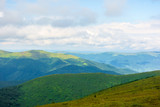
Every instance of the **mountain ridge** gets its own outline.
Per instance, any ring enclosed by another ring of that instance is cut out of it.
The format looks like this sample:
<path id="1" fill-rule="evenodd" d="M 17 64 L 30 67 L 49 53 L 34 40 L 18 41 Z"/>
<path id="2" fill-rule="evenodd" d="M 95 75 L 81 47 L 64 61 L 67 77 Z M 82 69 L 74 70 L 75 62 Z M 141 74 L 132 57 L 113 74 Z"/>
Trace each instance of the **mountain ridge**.
<path id="1" fill-rule="evenodd" d="M 13 78 L 12 77 L 12 73 L 14 77 L 19 75 L 19 76 L 23 77 L 22 74 L 25 73 L 29 73 L 24 75 L 28 76 L 26 75 L 32 75 L 31 72 L 35 73 L 35 77 L 42 76 L 44 75 L 39 75 L 42 73 L 46 73 L 45 75 L 49 75 L 47 73 L 52 72 L 55 70 L 60 69 L 67 66 L 74 65 L 81 67 L 83 66 L 84 67 L 91 66 L 96 67 L 99 69 L 98 72 L 108 71 L 112 71 L 113 73 L 110 74 L 123 74 L 123 72 L 133 73 L 137 73 L 135 72 L 130 70 L 120 69 L 110 65 L 99 63 L 96 62 L 83 59 L 76 56 L 60 53 L 54 53 L 48 52 L 41 50 L 29 50 L 31 51 L 17 52 L 12 52 L 0 51 L 0 72 L 1 76 L 3 75 L 0 80 L 3 81 L 5 81 L 1 79 L 5 77 L 5 75 L 9 75 L 9 76 L 5 78 L 12 78 L 13 81 L 14 80 L 19 77 Z M 69 70 L 68 73 L 71 73 Z M 39 74 L 36 74 L 38 73 L 39 71 Z M 93 71 L 88 71 L 91 72 Z M 78 67 L 77 69 L 79 69 Z M 63 73 L 62 71 L 61 73 Z M 31 79 L 33 79 L 32 77 Z"/>
<path id="2" fill-rule="evenodd" d="M 49 57 L 47 58 L 51 58 L 55 57 L 53 58 L 57 57 L 56 58 L 68 59 L 73 58 L 74 59 L 78 59 L 80 58 L 75 56 L 62 53 L 56 53 L 48 52 L 41 50 L 32 50 L 20 52 L 10 52 L 1 50 L 0 53 L 0 57 L 5 58 L 11 57 L 12 58 L 29 58 L 36 59 Z"/>

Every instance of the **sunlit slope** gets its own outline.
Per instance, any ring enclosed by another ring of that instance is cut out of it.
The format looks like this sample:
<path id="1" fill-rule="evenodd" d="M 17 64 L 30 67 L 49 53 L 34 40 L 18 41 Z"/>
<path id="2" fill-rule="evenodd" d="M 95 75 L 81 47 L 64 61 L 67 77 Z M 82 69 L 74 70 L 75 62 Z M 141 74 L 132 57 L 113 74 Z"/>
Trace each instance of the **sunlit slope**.
<path id="1" fill-rule="evenodd" d="M 73 101 L 66 102 L 60 103 L 51 104 L 42 106 L 40 107 L 160 107 L 160 76 L 155 76 L 157 77 L 153 77 L 145 79 L 140 80 L 126 84 L 118 86 L 113 87 L 91 95 L 82 99 Z"/>
<path id="2" fill-rule="evenodd" d="M 1 100 L 3 105 L 9 104 L 16 105 L 16 107 L 18 107 L 17 104 L 21 107 L 32 107 L 38 105 L 42 105 L 51 103 L 56 102 L 61 102 L 78 99 L 99 91 L 118 85 L 126 83 L 133 81 L 150 77 L 158 75 L 160 75 L 160 71 L 153 71 L 155 72 L 150 72 L 137 74 L 127 75 L 111 75 L 100 73 L 93 73 L 73 74 L 56 74 L 42 77 L 34 79 L 16 87 L 3 89 L 0 90 L 0 97 L 5 100 Z"/>
<path id="3" fill-rule="evenodd" d="M 48 52 L 41 50 L 33 50 L 21 52 L 12 52 L 2 51 L 1 49 L 0 53 L 0 57 L 7 58 L 34 58 L 32 59 L 44 58 L 48 57 L 49 58 L 55 58 L 68 59 L 72 58 L 74 59 L 78 59 L 80 58 L 72 55 L 71 55 L 60 53 L 54 53 Z"/>

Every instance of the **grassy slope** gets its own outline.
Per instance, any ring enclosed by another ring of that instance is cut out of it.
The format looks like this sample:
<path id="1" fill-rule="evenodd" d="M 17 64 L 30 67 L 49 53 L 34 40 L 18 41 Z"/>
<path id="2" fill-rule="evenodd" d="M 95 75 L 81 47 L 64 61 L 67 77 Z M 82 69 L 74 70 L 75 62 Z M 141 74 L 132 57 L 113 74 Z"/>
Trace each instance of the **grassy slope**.
<path id="1" fill-rule="evenodd" d="M 155 76 L 157 77 L 153 77 L 137 81 L 122 85 L 110 88 L 97 93 L 91 95 L 82 99 L 77 100 L 68 102 L 58 103 L 41 106 L 42 107 L 160 107 L 160 76 Z"/>
<path id="2" fill-rule="evenodd" d="M 21 85 L 20 86 L 19 91 L 23 93 L 19 98 L 19 103 L 25 107 L 31 107 L 37 105 L 41 105 L 50 103 L 55 102 L 60 102 L 78 99 L 91 94 L 99 91 L 113 86 L 118 85 L 137 80 L 142 79 L 153 76 L 158 75 L 160 75 L 160 71 L 156 71 L 154 72 L 150 72 L 138 74 L 126 75 L 111 75 L 99 73 L 83 74 L 59 74 L 42 77 L 29 81 Z"/>

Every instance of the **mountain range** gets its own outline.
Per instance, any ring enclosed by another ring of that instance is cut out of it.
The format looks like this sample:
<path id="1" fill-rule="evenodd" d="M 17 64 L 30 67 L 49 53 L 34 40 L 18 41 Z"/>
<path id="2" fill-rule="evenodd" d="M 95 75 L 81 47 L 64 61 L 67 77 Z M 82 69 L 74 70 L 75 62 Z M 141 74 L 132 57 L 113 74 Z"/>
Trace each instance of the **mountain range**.
<path id="1" fill-rule="evenodd" d="M 148 71 L 159 70 L 160 68 L 159 64 L 160 62 L 160 52 L 156 51 L 152 51 L 154 52 L 145 52 L 129 53 L 125 53 L 111 52 L 97 53 L 91 54 L 75 53 L 69 53 L 67 54 L 71 54 L 88 60 L 95 61 L 100 63 L 109 64 L 116 67 L 121 68 L 126 68 L 139 72 L 144 72 Z"/>
<path id="2" fill-rule="evenodd" d="M 71 55 L 59 53 L 52 53 L 39 50 L 30 50 L 32 51 L 18 52 L 12 52 L 0 51 L 0 81 L 17 81 L 21 80 L 25 81 L 26 80 L 30 80 L 41 76 L 53 74 L 75 73 L 94 73 L 98 72 L 110 74 L 115 74 L 119 75 L 124 73 L 135 73 L 134 71 L 127 69 L 119 69 L 113 66 L 105 64 L 103 64 L 92 61 L 87 60 Z"/>
<path id="3" fill-rule="evenodd" d="M 134 66 L 138 66 L 138 62 L 145 61 L 149 61 L 146 56 L 154 61 L 151 56 L 159 58 L 159 53 L 143 53 L 145 55 L 129 54 L 116 54 L 106 57 L 106 52 L 100 61 L 97 61 L 100 57 L 95 54 L 90 57 L 92 61 L 86 59 L 84 59 L 84 53 L 81 57 L 80 53 L 78 56 L 62 53 L 56 53 L 48 52 L 40 50 L 30 50 L 32 51 L 16 52 L 0 51 L 0 107 L 33 107 L 37 106 L 52 107 L 64 107 L 62 106 L 71 107 L 103 107 L 107 106 L 112 107 L 118 106 L 141 107 L 145 106 L 148 107 L 155 106 L 159 105 L 160 92 L 159 81 L 160 71 L 155 71 L 149 72 L 139 73 L 133 70 L 129 70 L 133 67 L 126 65 L 128 61 L 128 65 L 130 65 L 133 63 Z M 105 64 L 106 58 L 110 60 L 111 64 Z M 115 60 L 120 62 L 116 65 L 112 58 L 119 58 Z M 141 66 L 146 63 L 139 63 L 140 67 Z M 140 59 L 135 59 L 138 57 Z M 156 61 L 158 62 L 158 58 Z M 123 62 L 124 60 L 125 64 Z"/>

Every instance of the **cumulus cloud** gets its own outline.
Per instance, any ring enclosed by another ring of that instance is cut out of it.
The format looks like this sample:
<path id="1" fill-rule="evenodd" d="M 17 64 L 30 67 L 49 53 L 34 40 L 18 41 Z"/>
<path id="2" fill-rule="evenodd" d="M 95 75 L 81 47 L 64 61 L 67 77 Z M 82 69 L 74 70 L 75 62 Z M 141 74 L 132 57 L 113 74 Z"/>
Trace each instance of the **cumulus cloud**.
<path id="1" fill-rule="evenodd" d="M 79 11 L 79 13 L 78 11 L 79 15 L 65 16 L 66 17 L 62 16 L 42 16 L 34 18 L 33 21 L 34 24 L 45 25 L 51 25 L 55 27 L 64 27 L 79 26 L 83 26 L 88 25 L 94 23 L 96 23 L 96 17 L 94 13 L 87 9 L 83 9 L 83 11 Z"/>
<path id="2" fill-rule="evenodd" d="M 49 47 L 51 48 L 56 46 L 57 47 L 70 47 L 86 50 L 84 49 L 107 50 L 111 50 L 109 51 L 118 50 L 160 50 L 159 46 L 160 44 L 160 33 L 159 29 L 155 29 L 156 26 L 153 27 L 154 23 L 160 25 L 160 23 L 156 21 L 152 21 L 150 22 L 145 22 L 137 24 L 125 23 L 116 23 L 104 24 L 88 26 L 83 27 L 79 26 L 63 28 L 58 27 L 54 27 L 50 25 L 36 25 L 18 26 L 20 27 L 12 26 L 6 26 L 0 27 L 0 37 L 1 39 L 0 44 L 4 46 L 5 45 L 7 46 L 12 45 L 10 46 L 18 45 L 35 46 L 40 47 L 38 46 L 45 47 Z"/>
<path id="3" fill-rule="evenodd" d="M 29 25 L 33 24 L 44 25 L 51 25 L 57 27 L 62 27 L 79 26 L 83 26 L 92 24 L 96 23 L 97 17 L 95 13 L 93 11 L 86 7 L 82 7 L 79 5 L 73 0 L 37 0 L 33 1 L 23 0 L 12 0 L 15 2 L 12 4 L 10 4 L 10 8 L 6 7 L 4 11 L 3 12 L 3 18 L 1 14 L 0 16 L 1 18 L 0 23 L 1 27 L 3 25 L 24 25 L 28 24 Z M 4 6 L 5 0 L 1 0 L 3 1 L 3 5 L 0 7 Z"/>

